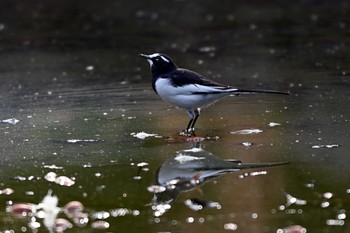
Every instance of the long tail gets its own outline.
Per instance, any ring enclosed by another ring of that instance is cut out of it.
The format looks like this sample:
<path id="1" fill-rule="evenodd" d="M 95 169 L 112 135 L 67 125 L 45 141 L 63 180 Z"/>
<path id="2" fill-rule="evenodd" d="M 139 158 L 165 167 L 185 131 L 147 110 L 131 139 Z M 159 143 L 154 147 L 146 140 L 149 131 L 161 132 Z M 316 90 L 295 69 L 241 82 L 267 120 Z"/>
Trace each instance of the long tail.
<path id="1" fill-rule="evenodd" d="M 284 165 L 292 163 L 289 161 L 282 162 L 270 163 L 242 163 L 239 161 L 229 161 L 232 162 L 234 168 L 237 169 L 244 169 L 257 168 L 272 167 Z"/>
<path id="2" fill-rule="evenodd" d="M 236 90 L 231 92 L 231 93 L 236 94 L 242 94 L 257 93 L 274 94 L 275 94 L 290 95 L 288 94 L 290 93 L 286 92 L 271 90 L 267 90 L 251 89 L 238 89 Z"/>

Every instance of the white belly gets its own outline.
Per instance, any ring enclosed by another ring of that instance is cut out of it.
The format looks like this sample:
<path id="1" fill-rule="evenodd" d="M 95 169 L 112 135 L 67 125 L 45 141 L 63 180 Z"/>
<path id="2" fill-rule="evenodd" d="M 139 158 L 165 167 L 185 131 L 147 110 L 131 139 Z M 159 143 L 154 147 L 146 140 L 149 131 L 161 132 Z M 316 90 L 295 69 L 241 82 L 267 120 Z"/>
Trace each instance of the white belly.
<path id="1" fill-rule="evenodd" d="M 211 104 L 231 94 L 229 92 L 225 92 L 212 94 L 194 94 L 192 93 L 199 92 L 211 91 L 216 90 L 212 87 L 207 87 L 199 85 L 187 85 L 176 87 L 173 86 L 168 79 L 159 78 L 155 83 L 155 87 L 159 96 L 165 101 L 171 104 L 188 110 L 206 107 Z"/>

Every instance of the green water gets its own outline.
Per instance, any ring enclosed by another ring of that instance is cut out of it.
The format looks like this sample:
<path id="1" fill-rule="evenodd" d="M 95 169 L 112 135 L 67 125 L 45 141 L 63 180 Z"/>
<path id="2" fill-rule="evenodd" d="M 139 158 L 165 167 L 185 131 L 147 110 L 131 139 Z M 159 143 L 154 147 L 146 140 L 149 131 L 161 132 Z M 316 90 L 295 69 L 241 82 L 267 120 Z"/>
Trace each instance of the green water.
<path id="1" fill-rule="evenodd" d="M 345 232 L 349 231 L 346 214 L 349 210 L 350 174 L 348 170 L 349 156 L 349 44 L 347 40 L 349 30 L 348 3 L 342 0 L 336 3 L 299 1 L 291 3 L 281 2 L 251 2 L 209 1 L 153 1 L 147 2 L 101 1 L 32 2 L 6 1 L 1 9 L 0 54 L 0 120 L 14 118 L 19 121 L 15 124 L 1 123 L 0 175 L 0 189 L 10 188 L 14 191 L 11 195 L 0 194 L 0 232 L 48 232 L 40 218 L 35 219 L 42 225 L 35 229 L 30 229 L 30 218 L 20 218 L 5 210 L 10 203 L 40 203 L 50 189 L 59 198 L 59 208 L 74 199 L 84 204 L 89 221 L 85 226 L 79 226 L 61 212 L 59 216 L 72 222 L 73 226 L 65 232 L 228 232 L 275 232 L 290 225 L 301 225 L 309 232 Z M 149 66 L 138 54 L 160 52 L 170 55 L 179 66 L 192 69 L 219 82 L 240 87 L 272 89 L 291 92 L 289 96 L 262 95 L 229 97 L 203 110 L 197 124 L 197 135 L 219 139 L 200 142 L 203 150 L 224 159 L 237 159 L 244 162 L 257 163 L 290 161 L 291 165 L 240 171 L 223 175 L 180 194 L 163 215 L 156 217 L 151 202 L 154 194 L 148 191 L 148 187 L 156 183 L 157 171 L 165 161 L 179 152 L 194 147 L 192 142 L 169 142 L 156 136 L 141 139 L 133 136 L 140 132 L 166 137 L 175 135 L 186 126 L 188 119 L 186 113 L 161 101 L 151 88 Z M 194 212 L 184 204 L 184 200 L 197 198 L 220 203 L 222 209 L 210 208 Z M 50 171 L 71 178 L 76 183 L 68 187 L 47 181 L 44 176 Z M 110 223 L 107 229 L 94 229 L 91 223 L 99 219 Z M 246 129 L 259 129 L 261 133 L 244 135 L 231 133 Z M 287 204 L 287 195 L 298 198 Z M 271 128 L 270 123 L 280 124 Z"/>

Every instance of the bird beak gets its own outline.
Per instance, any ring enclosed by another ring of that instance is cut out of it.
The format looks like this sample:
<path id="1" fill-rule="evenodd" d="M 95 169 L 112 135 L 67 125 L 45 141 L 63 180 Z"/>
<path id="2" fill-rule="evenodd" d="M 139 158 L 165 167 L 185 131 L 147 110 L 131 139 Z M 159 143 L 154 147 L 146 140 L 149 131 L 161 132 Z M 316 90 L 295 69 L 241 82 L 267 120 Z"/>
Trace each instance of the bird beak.
<path id="1" fill-rule="evenodd" d="M 149 56 L 144 54 L 140 54 L 140 56 L 146 59 L 150 59 L 150 57 Z"/>

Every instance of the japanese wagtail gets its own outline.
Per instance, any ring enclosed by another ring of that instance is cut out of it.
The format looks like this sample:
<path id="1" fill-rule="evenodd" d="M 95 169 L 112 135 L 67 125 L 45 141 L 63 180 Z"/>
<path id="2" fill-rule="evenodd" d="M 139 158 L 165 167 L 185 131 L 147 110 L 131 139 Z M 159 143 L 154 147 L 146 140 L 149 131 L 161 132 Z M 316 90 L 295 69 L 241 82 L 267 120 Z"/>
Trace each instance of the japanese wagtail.
<path id="1" fill-rule="evenodd" d="M 164 101 L 181 108 L 185 109 L 188 113 L 190 120 L 185 130 L 186 135 L 195 135 L 194 128 L 196 122 L 200 114 L 200 109 L 206 107 L 227 96 L 233 95 L 237 95 L 245 93 L 267 93 L 288 95 L 289 93 L 285 92 L 270 90 L 242 89 L 230 86 L 224 85 L 208 79 L 202 75 L 190 70 L 180 68 L 173 62 L 169 56 L 159 53 L 155 53 L 150 55 L 140 54 L 140 56 L 144 58 L 149 62 L 153 78 L 152 79 L 152 85 L 153 89 L 160 97 Z"/>

